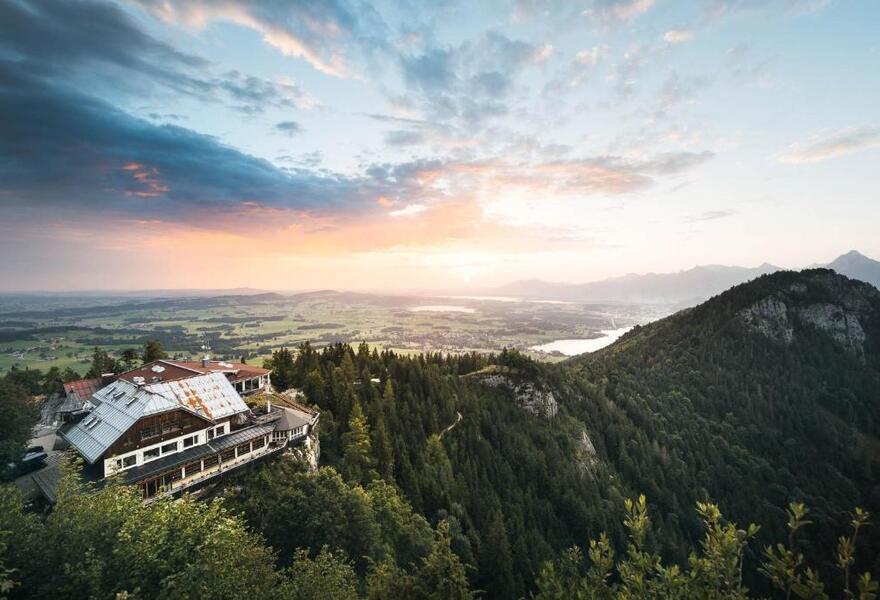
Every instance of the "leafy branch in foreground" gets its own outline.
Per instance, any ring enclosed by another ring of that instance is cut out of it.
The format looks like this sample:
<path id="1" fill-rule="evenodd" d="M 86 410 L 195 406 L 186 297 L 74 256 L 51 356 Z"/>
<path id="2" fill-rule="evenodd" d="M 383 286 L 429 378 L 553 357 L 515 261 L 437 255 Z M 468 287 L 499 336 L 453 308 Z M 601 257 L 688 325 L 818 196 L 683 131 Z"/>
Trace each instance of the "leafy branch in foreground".
<path id="1" fill-rule="evenodd" d="M 580 548 L 572 547 L 554 562 L 545 562 L 536 582 L 538 591 L 531 596 L 535 600 L 593 599 L 598 600 L 646 598 L 669 599 L 675 598 L 744 600 L 752 597 L 743 583 L 743 559 L 747 546 L 760 530 L 754 523 L 743 529 L 724 520 L 718 507 L 711 503 L 697 503 L 697 511 L 706 532 L 698 547 L 690 553 L 686 569 L 676 565 L 665 565 L 658 554 L 648 549 L 651 526 L 646 500 L 643 494 L 636 500 L 626 499 L 624 523 L 628 537 L 625 554 L 618 561 L 606 534 L 589 542 L 587 566 Z M 808 510 L 801 503 L 790 503 L 788 510 L 788 543 L 764 548 L 764 561 L 759 570 L 786 599 L 796 597 L 805 600 L 827 600 L 829 596 L 817 571 L 806 565 L 806 558 L 796 548 L 796 533 L 811 522 L 807 518 Z M 867 572 L 856 578 L 855 591 L 852 587 L 850 572 L 856 558 L 856 544 L 860 529 L 870 524 L 868 512 L 856 507 L 852 514 L 849 535 L 841 536 L 838 541 L 836 564 L 843 576 L 842 597 L 863 600 L 875 600 L 879 583 Z"/>

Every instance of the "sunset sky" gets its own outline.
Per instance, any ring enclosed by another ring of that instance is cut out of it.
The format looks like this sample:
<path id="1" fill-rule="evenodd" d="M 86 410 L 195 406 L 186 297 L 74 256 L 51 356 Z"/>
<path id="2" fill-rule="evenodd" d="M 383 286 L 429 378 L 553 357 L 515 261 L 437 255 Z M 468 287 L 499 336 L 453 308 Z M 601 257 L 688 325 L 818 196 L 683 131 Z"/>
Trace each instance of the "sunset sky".
<path id="1" fill-rule="evenodd" d="M 701 264 L 806 266 L 855 249 L 880 260 L 880 3 L 875 0 L 562 0 L 393 2 L 246 0 L 2 0 L 0 15 L 0 290 L 64 290 L 251 287 L 286 290 L 326 288 L 397 290 L 489 286 L 526 278 L 584 282 L 630 272 L 673 271 Z"/>

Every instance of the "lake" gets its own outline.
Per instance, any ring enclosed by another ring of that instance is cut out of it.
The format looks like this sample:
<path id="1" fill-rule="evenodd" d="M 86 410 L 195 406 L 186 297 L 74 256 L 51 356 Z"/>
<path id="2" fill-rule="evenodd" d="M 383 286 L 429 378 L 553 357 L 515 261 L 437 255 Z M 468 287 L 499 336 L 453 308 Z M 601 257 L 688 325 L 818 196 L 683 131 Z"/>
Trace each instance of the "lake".
<path id="1" fill-rule="evenodd" d="M 589 339 L 565 339 L 557 340 L 547 343 L 530 347 L 531 350 L 548 353 L 559 352 L 567 356 L 572 356 L 596 351 L 609 345 L 615 341 L 628 331 L 632 329 L 632 326 L 618 329 L 601 331 L 602 335 L 601 337 Z"/>
<path id="2" fill-rule="evenodd" d="M 476 309 L 473 308 L 455 305 L 424 305 L 408 308 L 412 312 L 450 312 L 471 313 L 475 313 Z"/>

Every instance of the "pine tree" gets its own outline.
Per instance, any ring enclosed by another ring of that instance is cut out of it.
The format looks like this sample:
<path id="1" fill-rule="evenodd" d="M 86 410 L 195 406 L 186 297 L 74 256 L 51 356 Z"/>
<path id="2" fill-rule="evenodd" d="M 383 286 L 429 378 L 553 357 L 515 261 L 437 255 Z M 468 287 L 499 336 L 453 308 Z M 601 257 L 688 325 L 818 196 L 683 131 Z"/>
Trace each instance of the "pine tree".
<path id="1" fill-rule="evenodd" d="M 159 340 L 154 339 L 152 340 L 148 340 L 144 345 L 144 349 L 142 359 L 144 364 L 157 360 L 167 358 L 167 354 L 164 350 Z"/>
<path id="2" fill-rule="evenodd" d="M 344 477 L 349 481 L 365 484 L 377 478 L 378 474 L 375 470 L 375 462 L 372 456 L 370 429 L 359 402 L 355 403 L 348 421 L 348 431 L 342 435 L 342 461 L 341 470 Z"/>
<path id="3" fill-rule="evenodd" d="M 385 423 L 385 417 L 379 412 L 376 423 L 372 433 L 372 445 L 374 454 L 376 457 L 376 467 L 381 478 L 390 483 L 394 481 L 394 454 Z"/>

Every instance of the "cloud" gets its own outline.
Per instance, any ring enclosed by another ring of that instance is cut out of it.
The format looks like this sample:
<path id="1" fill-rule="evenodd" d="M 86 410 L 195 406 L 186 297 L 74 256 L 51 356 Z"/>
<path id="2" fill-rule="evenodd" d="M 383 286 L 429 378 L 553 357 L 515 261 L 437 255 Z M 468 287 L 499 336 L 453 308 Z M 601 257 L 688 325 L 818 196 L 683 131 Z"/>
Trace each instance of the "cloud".
<path id="1" fill-rule="evenodd" d="M 677 44 L 689 41 L 694 37 L 694 33 L 692 30 L 684 29 L 672 29 L 664 33 L 663 39 L 668 43 L 673 44 Z"/>
<path id="2" fill-rule="evenodd" d="M 226 102 L 239 111 L 249 114 L 260 113 L 266 106 L 309 108 L 316 102 L 290 80 L 271 81 L 243 74 L 234 70 L 216 74 L 213 63 L 200 57 L 180 51 L 142 31 L 131 17 L 115 5 L 91 0 L 41 0 L 0 3 L 0 49 L 8 60 L 24 65 L 36 76 L 55 80 L 64 79 L 79 87 L 95 88 L 103 84 L 110 85 L 114 93 L 124 92 L 137 97 L 145 93 L 154 94 L 158 85 L 172 93 L 194 97 L 205 102 Z"/>
<path id="3" fill-rule="evenodd" d="M 732 209 L 722 209 L 720 210 L 713 210 L 707 211 L 697 214 L 685 219 L 685 222 L 690 223 L 696 223 L 717 220 L 727 218 L 735 215 L 736 211 Z"/>
<path id="4" fill-rule="evenodd" d="M 565 68 L 545 85 L 544 93 L 555 93 L 579 88 L 595 73 L 599 64 L 607 58 L 609 49 L 606 45 L 601 45 L 578 51 Z"/>
<path id="5" fill-rule="evenodd" d="M 788 151 L 779 157 L 780 162 L 791 164 L 809 163 L 827 160 L 880 145 L 880 127 L 874 126 L 862 126 L 820 136 L 815 136 L 805 141 L 793 144 L 789 147 Z"/>
<path id="6" fill-rule="evenodd" d="M 430 46 L 415 54 L 405 54 L 399 57 L 400 71 L 407 91 L 391 99 L 394 104 L 408 107 L 436 125 L 446 123 L 470 131 L 485 124 L 492 119 L 509 113 L 508 99 L 516 88 L 516 79 L 525 69 L 542 65 L 553 55 L 554 49 L 548 44 L 535 44 L 513 39 L 494 31 L 489 31 L 474 41 L 466 41 L 456 46 L 444 47 Z"/>
<path id="7" fill-rule="evenodd" d="M 53 207 L 66 210 L 137 215 L 142 218 L 181 219 L 197 222 L 229 214 L 254 212 L 260 207 L 342 216 L 359 214 L 374 208 L 374 197 L 409 193 L 405 185 L 390 190 L 368 177 L 315 172 L 305 169 L 280 170 L 267 161 L 250 156 L 221 143 L 215 138 L 173 125 L 159 125 L 132 117 L 102 101 L 39 81 L 15 65 L 0 60 L 0 150 L 0 193 L 5 199 L 2 209 Z"/>
<path id="8" fill-rule="evenodd" d="M 423 144 L 426 140 L 425 136 L 422 132 L 406 130 L 393 130 L 386 133 L 385 138 L 385 143 L 390 146 L 410 146 Z"/>
<path id="9" fill-rule="evenodd" d="M 682 76 L 675 72 L 669 74 L 662 84 L 658 93 L 658 102 L 664 108 L 669 108 L 675 105 L 692 100 L 700 91 L 710 86 L 712 82 L 709 78 L 701 76 Z"/>
<path id="10" fill-rule="evenodd" d="M 612 26 L 626 23 L 650 10 L 655 5 L 655 0 L 595 0 L 582 12 L 585 16 L 602 26 Z"/>
<path id="11" fill-rule="evenodd" d="M 308 0 L 290 0 L 281 2 L 273 0 L 134 0 L 137 4 L 168 23 L 183 23 L 192 27 L 201 28 L 214 21 L 229 22 L 255 30 L 263 36 L 263 41 L 285 55 L 302 59 L 320 72 L 337 77 L 352 76 L 352 67 L 348 56 L 354 48 L 364 53 L 385 46 L 386 26 L 378 14 L 369 3 L 356 0 L 330 0 L 319 2 Z"/>
<path id="12" fill-rule="evenodd" d="M 657 177 L 673 176 L 701 165 L 715 156 L 710 152 L 661 153 L 650 157 L 638 159 L 615 156 L 602 156 L 531 162 L 516 162 L 498 158 L 481 160 L 460 161 L 435 159 L 413 161 L 408 163 L 375 165 L 367 172 L 375 179 L 391 188 L 395 185 L 404 185 L 412 189 L 417 186 L 424 192 L 432 189 L 439 192 L 446 191 L 450 194 L 477 195 L 480 190 L 488 190 L 503 197 L 503 190 L 515 188 L 530 194 L 551 196 L 556 195 L 577 196 L 626 194 L 644 190 L 654 185 Z"/>
<path id="13" fill-rule="evenodd" d="M 284 121 L 276 124 L 275 127 L 276 130 L 286 135 L 293 137 L 303 132 L 303 128 L 299 123 L 295 121 Z"/>

